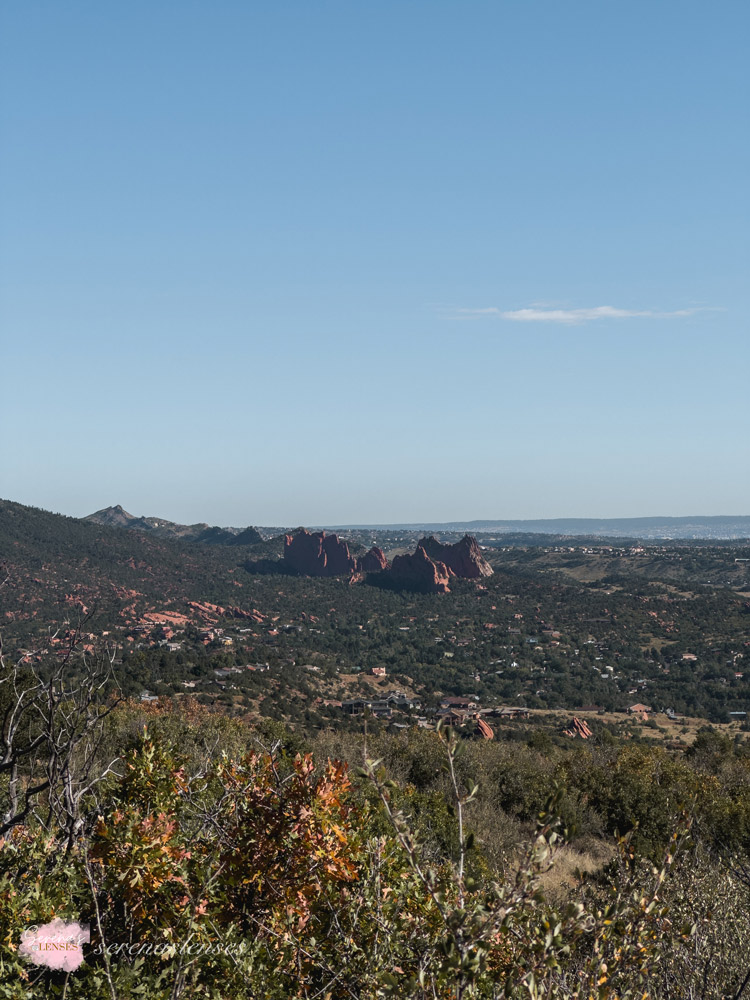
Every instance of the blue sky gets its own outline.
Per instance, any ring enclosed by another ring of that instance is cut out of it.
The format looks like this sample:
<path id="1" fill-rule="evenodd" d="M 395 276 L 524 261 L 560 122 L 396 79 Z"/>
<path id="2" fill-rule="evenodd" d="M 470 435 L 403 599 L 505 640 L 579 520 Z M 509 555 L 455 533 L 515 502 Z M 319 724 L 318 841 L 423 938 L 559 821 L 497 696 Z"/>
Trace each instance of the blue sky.
<path id="1" fill-rule="evenodd" d="M 0 496 L 78 516 L 118 501 L 134 513 L 224 524 L 299 524 L 573 516 L 750 513 L 748 269 L 749 88 L 746 52 L 750 7 L 744 2 L 412 2 L 99 2 L 7 0 L 0 13 L 0 271 L 3 411 L 0 444 Z"/>

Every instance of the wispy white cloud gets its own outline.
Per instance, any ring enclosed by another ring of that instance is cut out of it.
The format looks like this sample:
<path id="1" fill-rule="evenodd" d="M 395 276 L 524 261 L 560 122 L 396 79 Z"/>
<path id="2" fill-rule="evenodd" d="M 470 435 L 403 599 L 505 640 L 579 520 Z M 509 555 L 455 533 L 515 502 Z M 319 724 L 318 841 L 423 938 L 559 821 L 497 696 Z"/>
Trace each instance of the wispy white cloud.
<path id="1" fill-rule="evenodd" d="M 620 319 L 641 317 L 652 318 L 675 318 L 691 316 L 699 311 L 696 307 L 671 311 L 641 310 L 623 309 L 610 306 L 598 306 L 596 307 L 569 309 L 532 307 L 513 310 L 503 310 L 496 307 L 474 308 L 462 308 L 454 310 L 454 315 L 470 317 L 495 316 L 501 319 L 517 322 L 543 322 L 575 325 L 601 319 Z"/>

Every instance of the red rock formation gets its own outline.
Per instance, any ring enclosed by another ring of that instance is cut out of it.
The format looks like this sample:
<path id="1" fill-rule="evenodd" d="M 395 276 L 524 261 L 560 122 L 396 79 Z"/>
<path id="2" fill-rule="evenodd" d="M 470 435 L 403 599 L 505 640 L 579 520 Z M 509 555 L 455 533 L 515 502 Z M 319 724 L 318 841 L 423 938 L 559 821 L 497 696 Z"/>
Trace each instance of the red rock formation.
<path id="1" fill-rule="evenodd" d="M 388 564 L 386 558 L 382 550 L 378 546 L 373 546 L 367 553 L 358 559 L 358 570 L 363 573 L 372 572 L 379 572 L 388 568 Z"/>
<path id="2" fill-rule="evenodd" d="M 575 717 L 573 717 L 570 728 L 563 731 L 563 734 L 573 737 L 579 736 L 583 739 L 585 739 L 593 737 L 593 733 L 586 722 Z"/>
<path id="3" fill-rule="evenodd" d="M 143 614 L 141 621 L 142 624 L 155 625 L 164 625 L 183 626 L 189 622 L 189 617 L 176 612 L 164 612 L 162 613 L 150 611 Z"/>
<path id="4" fill-rule="evenodd" d="M 324 532 L 310 533 L 303 528 L 294 534 L 285 536 L 284 553 L 284 560 L 292 568 L 302 575 L 321 577 L 350 576 L 357 571 L 356 561 L 350 554 L 346 541 L 339 539 L 336 534 L 328 535 Z"/>
<path id="5" fill-rule="evenodd" d="M 488 741 L 494 739 L 494 730 L 481 718 L 477 720 L 477 728 L 478 734 Z"/>
<path id="6" fill-rule="evenodd" d="M 305 529 L 301 529 L 293 535 L 286 535 L 284 542 L 284 561 L 289 564 L 291 568 L 304 575 L 322 575 L 320 570 L 324 563 L 324 555 L 322 549 L 322 541 L 323 533 L 311 534 Z"/>
<path id="7" fill-rule="evenodd" d="M 449 593 L 449 571 L 443 562 L 432 560 L 420 543 L 413 555 L 398 555 L 394 557 L 389 574 L 390 581 L 395 587 L 430 593 Z"/>
<path id="8" fill-rule="evenodd" d="M 475 579 L 492 575 L 493 571 L 490 565 L 483 557 L 479 546 L 475 538 L 467 534 L 460 541 L 453 544 L 443 544 L 433 537 L 423 538 L 420 543 L 432 560 L 443 562 L 454 575 L 460 578 Z"/>
<path id="9" fill-rule="evenodd" d="M 325 575 L 334 576 L 347 576 L 356 571 L 356 559 L 351 556 L 346 541 L 338 539 L 336 535 L 327 535 L 323 533 L 322 547 L 325 557 Z"/>
<path id="10" fill-rule="evenodd" d="M 263 614 L 255 609 L 248 611 L 235 606 L 224 607 L 206 602 L 201 603 L 197 602 L 187 601 L 186 603 L 189 608 L 197 613 L 203 618 L 211 621 L 215 624 L 218 617 L 223 617 L 250 620 L 260 624 L 266 618 Z"/>

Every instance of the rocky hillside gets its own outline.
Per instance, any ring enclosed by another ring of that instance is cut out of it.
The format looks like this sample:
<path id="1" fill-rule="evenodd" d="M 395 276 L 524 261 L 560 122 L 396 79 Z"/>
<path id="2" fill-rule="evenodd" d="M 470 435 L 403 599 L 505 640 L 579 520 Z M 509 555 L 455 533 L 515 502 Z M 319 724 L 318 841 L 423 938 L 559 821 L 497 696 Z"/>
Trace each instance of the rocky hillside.
<path id="1" fill-rule="evenodd" d="M 5 625 L 37 621 L 56 622 L 67 615 L 95 610 L 102 620 L 118 620 L 123 607 L 145 608 L 193 599 L 237 604 L 242 562 L 255 551 L 252 545 L 201 544 L 151 531 L 130 530 L 121 523 L 128 512 L 113 512 L 114 526 L 87 519 L 71 518 L 0 499 L 0 582 L 8 577 L 0 593 L 0 621 Z"/>
<path id="2" fill-rule="evenodd" d="M 262 537 L 254 527 L 247 527 L 242 529 L 211 526 L 206 523 L 198 523 L 191 525 L 184 525 L 156 517 L 138 517 L 126 511 L 118 504 L 95 512 L 82 519 L 106 527 L 121 528 L 151 534 L 157 537 L 169 538 L 206 544 L 231 545 L 252 545 L 262 541 Z"/>

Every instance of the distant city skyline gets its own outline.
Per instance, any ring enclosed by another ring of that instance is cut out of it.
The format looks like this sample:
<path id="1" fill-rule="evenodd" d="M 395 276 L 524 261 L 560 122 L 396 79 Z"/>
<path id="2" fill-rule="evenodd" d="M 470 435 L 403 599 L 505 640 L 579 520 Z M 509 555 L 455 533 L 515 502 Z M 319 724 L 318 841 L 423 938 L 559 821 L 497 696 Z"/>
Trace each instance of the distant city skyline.
<path id="1" fill-rule="evenodd" d="M 80 517 L 117 502 L 134 514 L 223 525 L 378 524 L 539 518 L 728 515 L 750 513 L 748 241 L 749 105 L 746 51 L 750 8 L 737 0 L 710 9 L 696 2 L 649 4 L 446 2 L 255 5 L 232 0 L 188 5 L 139 0 L 120 9 L 73 0 L 65 4 L 10 2 L 0 12 L 0 214 L 0 363 L 4 376 L 0 444 L 0 497 Z"/>

